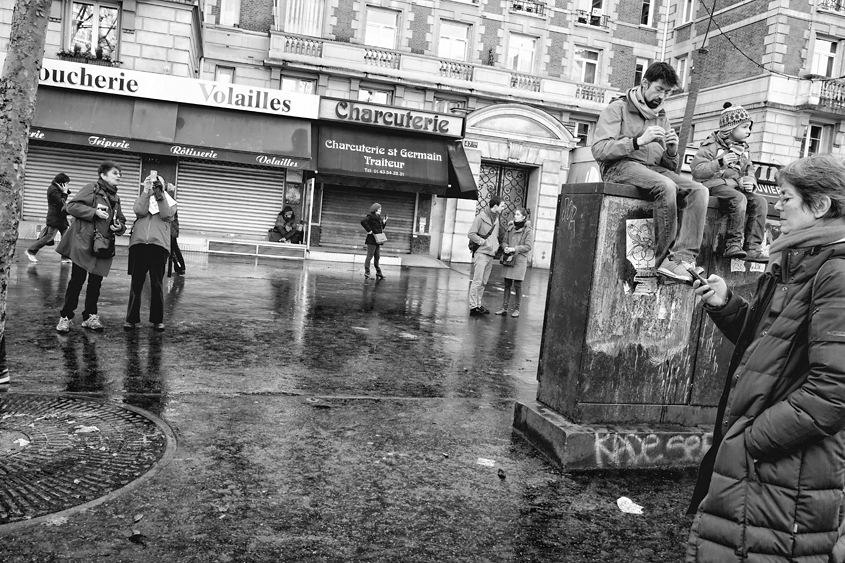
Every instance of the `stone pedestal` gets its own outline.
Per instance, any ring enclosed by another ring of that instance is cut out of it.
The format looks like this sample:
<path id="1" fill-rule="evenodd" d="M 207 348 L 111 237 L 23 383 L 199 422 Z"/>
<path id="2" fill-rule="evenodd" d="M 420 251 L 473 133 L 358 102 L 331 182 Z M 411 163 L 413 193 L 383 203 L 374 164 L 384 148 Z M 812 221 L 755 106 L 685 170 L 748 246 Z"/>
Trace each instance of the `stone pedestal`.
<path id="1" fill-rule="evenodd" d="M 559 201 L 538 374 L 537 403 L 516 405 L 514 428 L 559 464 L 574 467 L 689 465 L 696 463 L 707 448 L 732 348 L 696 303 L 690 285 L 668 284 L 656 276 L 651 201 L 634 187 L 616 184 L 594 183 L 564 185 Z M 717 273 L 740 295 L 750 296 L 764 265 L 722 258 L 725 222 L 712 197 L 698 263 L 708 274 Z"/>

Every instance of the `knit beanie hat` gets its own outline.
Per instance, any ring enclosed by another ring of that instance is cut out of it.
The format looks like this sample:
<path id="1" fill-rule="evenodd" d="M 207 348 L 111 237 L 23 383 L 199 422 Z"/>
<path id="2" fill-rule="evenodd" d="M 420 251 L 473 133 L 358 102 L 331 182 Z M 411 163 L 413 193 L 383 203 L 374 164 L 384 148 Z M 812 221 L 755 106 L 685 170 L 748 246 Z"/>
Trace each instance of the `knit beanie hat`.
<path id="1" fill-rule="evenodd" d="M 379 203 L 375 203 L 370 207 L 369 211 L 370 213 L 374 213 L 375 212 L 381 208 L 381 206 Z"/>
<path id="2" fill-rule="evenodd" d="M 733 106 L 730 102 L 726 102 L 720 116 L 719 125 L 720 132 L 725 133 L 730 133 L 735 128 L 745 122 L 753 123 L 748 112 L 741 106 Z"/>

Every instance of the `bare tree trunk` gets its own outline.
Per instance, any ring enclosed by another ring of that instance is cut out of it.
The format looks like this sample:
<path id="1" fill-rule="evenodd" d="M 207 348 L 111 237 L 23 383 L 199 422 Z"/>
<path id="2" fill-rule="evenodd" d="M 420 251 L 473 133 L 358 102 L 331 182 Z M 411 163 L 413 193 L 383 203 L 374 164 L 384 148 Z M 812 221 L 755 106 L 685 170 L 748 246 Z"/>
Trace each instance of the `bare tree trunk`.
<path id="1" fill-rule="evenodd" d="M 0 381 L 8 375 L 6 360 L 5 333 L 8 280 L 18 234 L 29 132 L 34 113 L 40 71 L 43 57 L 48 21 L 52 0 L 17 0 L 13 13 L 9 47 L 0 78 L 0 169 Z"/>

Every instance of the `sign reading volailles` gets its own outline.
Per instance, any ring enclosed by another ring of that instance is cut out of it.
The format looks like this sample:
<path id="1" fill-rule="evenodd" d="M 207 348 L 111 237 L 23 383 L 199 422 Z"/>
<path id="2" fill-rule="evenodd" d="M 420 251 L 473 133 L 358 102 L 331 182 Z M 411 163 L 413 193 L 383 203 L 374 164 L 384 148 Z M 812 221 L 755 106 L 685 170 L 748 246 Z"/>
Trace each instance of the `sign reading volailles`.
<path id="1" fill-rule="evenodd" d="M 361 124 L 420 133 L 459 138 L 463 136 L 463 121 L 462 117 L 409 109 L 405 107 L 393 107 L 339 99 L 321 98 L 319 117 L 326 120 L 341 121 L 353 124 Z"/>

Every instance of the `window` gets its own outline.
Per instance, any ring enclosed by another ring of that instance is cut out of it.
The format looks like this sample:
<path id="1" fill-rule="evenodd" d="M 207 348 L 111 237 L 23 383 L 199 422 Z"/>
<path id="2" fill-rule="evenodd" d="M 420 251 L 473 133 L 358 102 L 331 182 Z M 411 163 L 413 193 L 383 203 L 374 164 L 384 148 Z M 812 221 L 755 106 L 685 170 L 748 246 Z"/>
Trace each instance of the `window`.
<path id="1" fill-rule="evenodd" d="M 235 69 L 231 67 L 217 66 L 215 72 L 215 81 L 225 83 L 234 83 L 234 77 Z"/>
<path id="2" fill-rule="evenodd" d="M 833 78 L 834 74 L 838 42 L 828 39 L 816 38 L 813 54 L 811 73 Z"/>
<path id="3" fill-rule="evenodd" d="M 71 26 L 69 47 L 72 51 L 84 53 L 93 53 L 97 58 L 110 59 L 116 59 L 118 46 L 118 34 L 120 23 L 120 11 L 119 6 L 102 2 L 78 2 L 74 1 L 71 5 Z"/>
<path id="4" fill-rule="evenodd" d="M 519 34 L 511 34 L 508 51 L 507 63 L 507 67 L 512 70 L 529 73 L 533 71 L 534 63 L 534 57 L 536 42 L 536 38 Z"/>
<path id="5" fill-rule="evenodd" d="M 823 153 L 827 153 L 831 151 L 832 125 L 818 124 L 810 123 L 806 129 L 806 133 L 802 142 L 801 153 L 802 157 Z"/>
<path id="6" fill-rule="evenodd" d="M 281 76 L 280 90 L 284 92 L 289 92 L 307 94 L 316 94 L 316 79 L 309 79 Z"/>
<path id="7" fill-rule="evenodd" d="M 218 23 L 224 26 L 239 26 L 240 6 L 242 0 L 220 0 L 220 7 Z"/>
<path id="8" fill-rule="evenodd" d="M 385 104 L 390 104 L 392 101 L 392 92 L 384 90 L 380 90 L 367 88 L 360 88 L 358 92 L 358 101 Z"/>
<path id="9" fill-rule="evenodd" d="M 322 35 L 322 25 L 324 17 L 324 0 L 287 0 L 285 11 L 285 21 L 284 30 L 289 33 L 319 37 Z"/>
<path id="10" fill-rule="evenodd" d="M 679 81 L 679 88 L 683 89 L 686 88 L 687 81 L 688 59 L 686 56 L 677 59 L 676 67 L 676 71 L 678 75 Z"/>
<path id="11" fill-rule="evenodd" d="M 581 147 L 586 146 L 590 146 L 591 142 L 591 138 L 592 128 L 589 122 L 574 121 L 575 129 L 575 136 L 578 140 L 577 146 Z"/>
<path id="12" fill-rule="evenodd" d="M 596 84 L 598 77 L 599 51 L 584 48 L 576 47 L 573 69 L 573 80 L 580 82 L 591 84 Z"/>
<path id="13" fill-rule="evenodd" d="M 603 8 L 604 0 L 580 0 L 579 5 L 584 8 L 577 11 L 577 22 L 601 27 L 607 27 L 607 20 Z"/>
<path id="14" fill-rule="evenodd" d="M 399 14 L 395 11 L 369 7 L 367 11 L 367 18 L 365 32 L 365 44 L 370 46 L 391 49 L 396 49 L 398 30 L 398 20 Z"/>
<path id="15" fill-rule="evenodd" d="M 694 0 L 680 0 L 683 4 L 683 9 L 682 18 L 680 23 L 684 24 L 691 21 L 694 15 Z"/>
<path id="16" fill-rule="evenodd" d="M 643 0 L 642 5 L 641 17 L 640 24 L 647 26 L 653 26 L 653 18 L 654 0 Z"/>
<path id="17" fill-rule="evenodd" d="M 438 49 L 438 56 L 440 57 L 462 61 L 466 61 L 468 50 L 470 26 L 454 22 L 441 21 L 440 30 L 440 39 Z"/>
<path id="18" fill-rule="evenodd" d="M 649 59 L 641 58 L 637 57 L 635 67 L 634 86 L 637 86 L 641 84 L 643 76 L 650 63 Z"/>
<path id="19" fill-rule="evenodd" d="M 466 108 L 466 101 L 447 99 L 435 97 L 433 111 L 437 113 L 446 114 L 450 114 L 454 113 L 461 114 L 464 112 L 452 112 L 452 109 L 461 109 Z"/>

